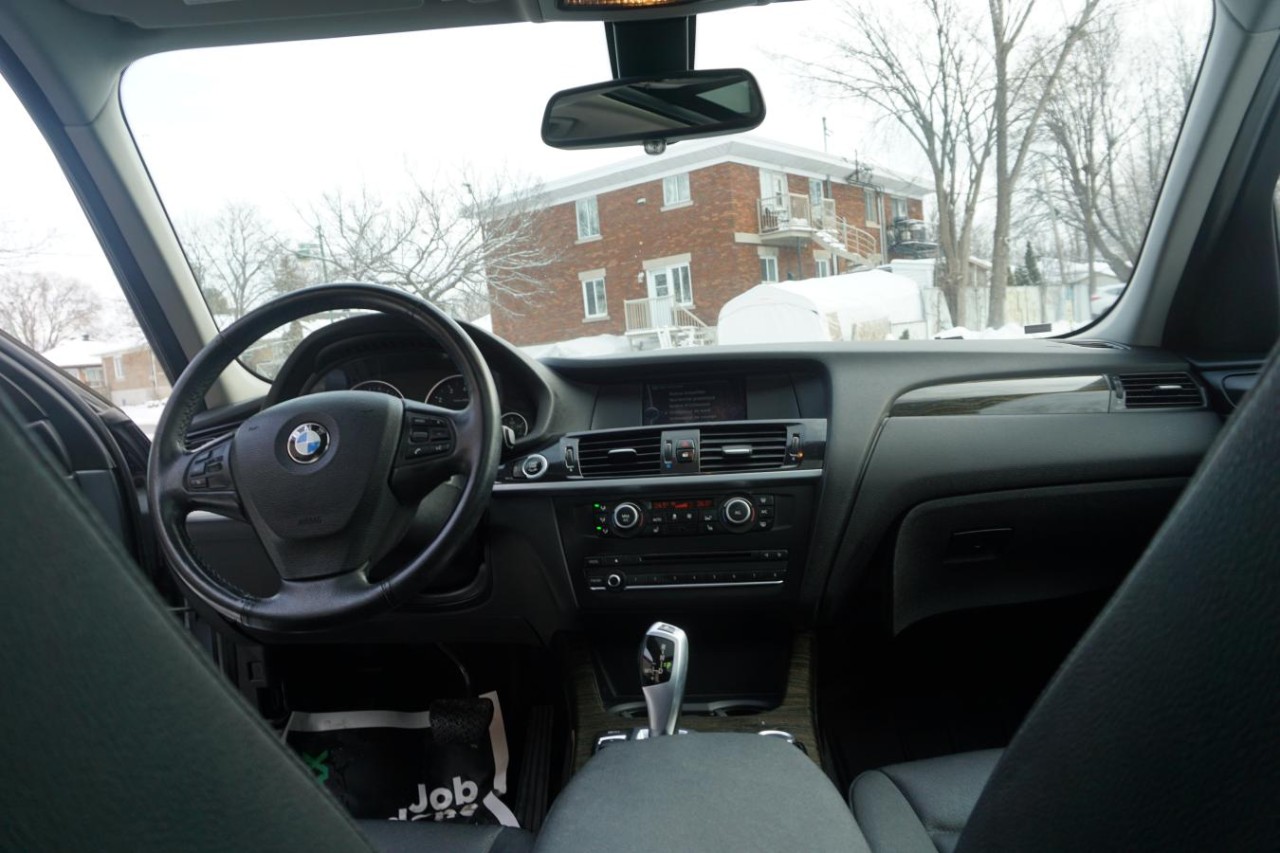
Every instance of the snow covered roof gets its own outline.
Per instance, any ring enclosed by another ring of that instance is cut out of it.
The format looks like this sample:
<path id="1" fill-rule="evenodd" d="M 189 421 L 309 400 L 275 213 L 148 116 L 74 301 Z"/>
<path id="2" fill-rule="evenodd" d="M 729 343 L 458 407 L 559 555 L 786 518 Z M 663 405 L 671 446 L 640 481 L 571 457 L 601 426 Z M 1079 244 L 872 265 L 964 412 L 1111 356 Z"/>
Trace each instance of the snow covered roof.
<path id="1" fill-rule="evenodd" d="M 721 163 L 730 162 L 761 168 L 780 169 L 792 174 L 844 182 L 858 164 L 843 157 L 761 138 L 740 135 L 687 142 L 672 146 L 661 156 L 644 155 L 547 183 L 542 187 L 542 201 L 550 206 Z M 864 164 L 872 169 L 872 182 L 887 192 L 896 195 L 921 198 L 933 188 L 921 178 L 913 177 L 876 165 Z"/>
<path id="2" fill-rule="evenodd" d="M 1039 261 L 1043 277 L 1050 283 L 1079 283 L 1088 281 L 1091 266 L 1097 283 L 1102 284 L 1116 283 L 1121 281 L 1108 264 L 1101 261 L 1095 261 L 1092 265 L 1086 262 L 1065 261 L 1061 265 L 1061 272 L 1056 259 L 1041 257 Z"/>
<path id="3" fill-rule="evenodd" d="M 119 342 L 109 342 L 80 339 L 76 339 L 63 342 L 42 354 L 47 360 L 62 368 L 100 366 L 103 355 L 121 349 Z"/>
<path id="4" fill-rule="evenodd" d="M 917 322 L 924 319 L 918 284 L 911 278 L 880 269 L 872 269 L 819 278 L 782 282 L 773 286 L 808 298 L 825 311 L 844 311 L 851 319 L 865 320 L 888 316 L 894 323 Z"/>
<path id="5" fill-rule="evenodd" d="M 751 343 L 830 339 L 837 335 L 846 339 L 854 325 L 882 320 L 895 324 L 919 323 L 925 321 L 919 283 L 908 277 L 877 269 L 795 281 L 761 284 L 729 300 L 722 308 L 717 321 L 720 343 Z M 839 329 L 830 328 L 828 317 L 839 323 Z"/>

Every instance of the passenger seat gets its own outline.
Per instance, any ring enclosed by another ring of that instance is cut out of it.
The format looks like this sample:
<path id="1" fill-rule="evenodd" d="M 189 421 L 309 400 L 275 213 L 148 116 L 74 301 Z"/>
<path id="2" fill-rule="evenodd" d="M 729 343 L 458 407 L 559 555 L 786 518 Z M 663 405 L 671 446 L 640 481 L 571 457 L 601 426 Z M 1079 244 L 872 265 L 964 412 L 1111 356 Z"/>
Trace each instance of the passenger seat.
<path id="1" fill-rule="evenodd" d="M 902 853 L 948 853 L 955 850 L 959 838 L 1003 750 L 985 750 L 893 765 L 859 774 L 849 790 L 849 805 L 873 852 L 892 850 Z"/>
<path id="2" fill-rule="evenodd" d="M 1274 351 L 1253 389 L 1227 425 L 1142 558 L 1052 680 L 1006 750 L 972 753 L 892 766 L 858 776 L 849 792 L 852 810 L 874 853 L 912 851 L 1222 851 L 1276 849 L 1280 784 L 1280 658 L 1275 651 L 1280 629 L 1280 422 L 1280 379 Z"/>

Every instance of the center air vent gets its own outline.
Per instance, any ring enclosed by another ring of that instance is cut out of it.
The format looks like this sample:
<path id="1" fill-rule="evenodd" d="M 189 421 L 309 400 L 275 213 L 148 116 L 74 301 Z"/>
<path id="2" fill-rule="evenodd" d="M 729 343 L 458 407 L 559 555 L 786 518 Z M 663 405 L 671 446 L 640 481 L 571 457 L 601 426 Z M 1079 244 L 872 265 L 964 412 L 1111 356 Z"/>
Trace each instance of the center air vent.
<path id="1" fill-rule="evenodd" d="M 609 432 L 582 436 L 578 442 L 578 454 L 582 477 L 589 478 L 655 475 L 661 473 L 660 462 L 660 432 L 647 430 Z"/>
<path id="2" fill-rule="evenodd" d="M 786 461 L 787 428 L 785 424 L 768 425 L 744 424 L 732 426 L 702 428 L 700 437 L 701 469 L 702 473 L 764 470 L 781 468 Z"/>
<path id="3" fill-rule="evenodd" d="M 1125 409 L 1176 408 L 1200 408 L 1205 404 L 1201 389 L 1188 373 L 1152 373 L 1148 374 L 1124 374 L 1116 376 L 1119 394 Z"/>

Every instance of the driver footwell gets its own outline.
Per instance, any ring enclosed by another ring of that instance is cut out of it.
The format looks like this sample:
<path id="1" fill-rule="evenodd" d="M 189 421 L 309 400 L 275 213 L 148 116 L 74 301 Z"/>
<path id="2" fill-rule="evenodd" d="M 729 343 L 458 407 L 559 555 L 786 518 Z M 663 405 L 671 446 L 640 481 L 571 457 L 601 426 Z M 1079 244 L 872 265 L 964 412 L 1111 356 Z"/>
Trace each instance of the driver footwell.
<path id="1" fill-rule="evenodd" d="M 536 830 L 563 778 L 569 740 L 554 677 L 538 678 L 546 664 L 540 653 L 528 649 L 425 646 L 371 646 L 354 648 L 304 647 L 271 650 L 272 668 L 278 677 L 279 716 L 286 741 L 320 782 L 357 819 L 497 824 Z"/>

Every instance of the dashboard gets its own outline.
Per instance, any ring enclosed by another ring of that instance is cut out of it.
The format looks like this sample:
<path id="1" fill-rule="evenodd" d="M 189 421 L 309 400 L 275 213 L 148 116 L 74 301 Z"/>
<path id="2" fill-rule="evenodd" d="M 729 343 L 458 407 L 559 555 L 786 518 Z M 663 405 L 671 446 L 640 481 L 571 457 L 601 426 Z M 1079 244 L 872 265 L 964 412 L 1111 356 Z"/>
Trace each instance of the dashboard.
<path id="1" fill-rule="evenodd" d="M 584 620 L 651 619 L 673 612 L 756 614 L 808 626 L 841 616 L 875 578 L 892 590 L 886 614 L 895 631 L 949 610 L 1038 600 L 1104 588 L 1124 576 L 1220 429 L 1217 399 L 1187 361 L 1162 351 L 1082 346 L 1063 341 L 929 342 L 676 350 L 585 359 L 533 359 L 481 330 L 468 329 L 495 377 L 508 438 L 488 514 L 457 588 L 428 592 L 377 630 L 541 642 Z M 313 333 L 292 355 L 266 398 L 249 408 L 208 413 L 197 420 L 197 434 L 224 432 L 261 407 L 304 394 L 349 389 L 398 395 L 447 407 L 464 406 L 468 391 L 440 347 L 393 317 L 352 318 Z M 250 546 L 225 523 L 202 532 L 206 550 L 235 554 L 216 569 L 235 579 Z"/>

